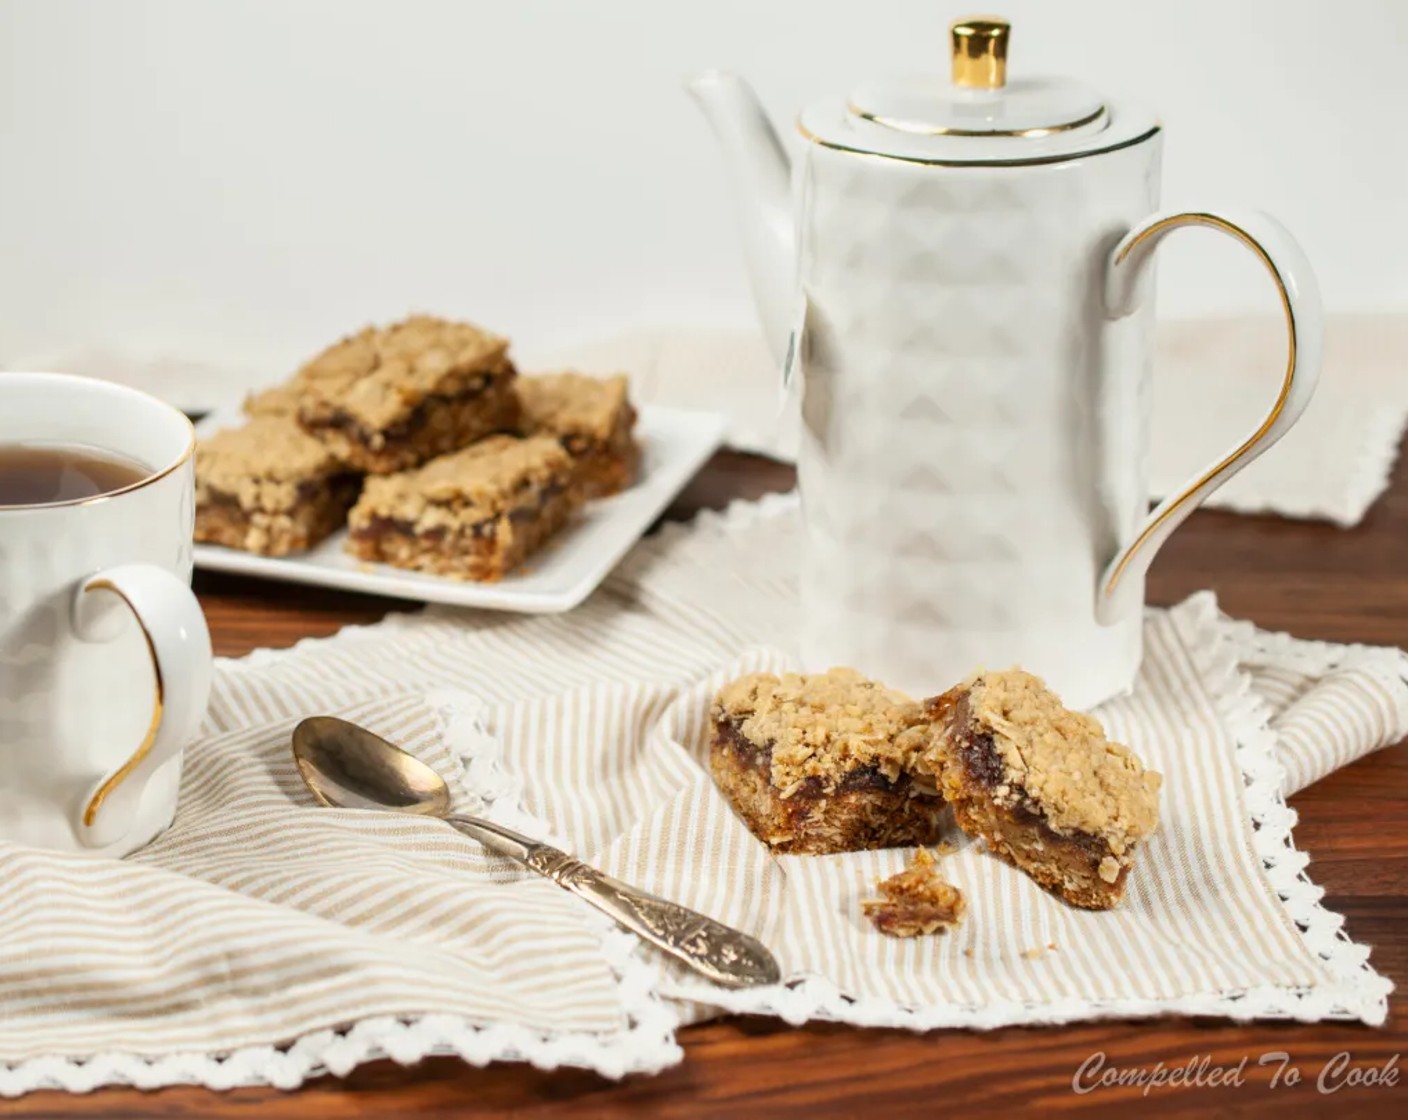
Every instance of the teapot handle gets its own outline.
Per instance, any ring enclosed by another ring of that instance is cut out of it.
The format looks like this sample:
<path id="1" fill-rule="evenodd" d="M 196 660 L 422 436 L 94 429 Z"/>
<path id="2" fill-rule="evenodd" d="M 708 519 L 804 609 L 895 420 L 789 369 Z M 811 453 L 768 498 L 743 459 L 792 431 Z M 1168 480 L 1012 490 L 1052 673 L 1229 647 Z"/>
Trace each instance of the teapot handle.
<path id="1" fill-rule="evenodd" d="M 1112 249 L 1106 272 L 1105 313 L 1114 320 L 1132 314 L 1142 303 L 1152 278 L 1149 266 L 1156 248 L 1170 231 L 1183 226 L 1200 226 L 1217 230 L 1241 242 L 1265 264 L 1278 288 L 1289 334 L 1288 361 L 1277 397 L 1259 427 L 1242 442 L 1159 503 L 1104 569 L 1097 588 L 1096 617 L 1103 623 L 1114 622 L 1136 607 L 1140 597 L 1129 589 L 1140 587 L 1140 579 L 1165 540 L 1207 497 L 1276 442 L 1298 421 L 1312 395 L 1320 373 L 1323 333 L 1321 301 L 1313 272 L 1300 246 L 1278 222 L 1263 213 L 1231 214 L 1223 212 L 1193 211 L 1152 215 L 1135 226 Z"/>

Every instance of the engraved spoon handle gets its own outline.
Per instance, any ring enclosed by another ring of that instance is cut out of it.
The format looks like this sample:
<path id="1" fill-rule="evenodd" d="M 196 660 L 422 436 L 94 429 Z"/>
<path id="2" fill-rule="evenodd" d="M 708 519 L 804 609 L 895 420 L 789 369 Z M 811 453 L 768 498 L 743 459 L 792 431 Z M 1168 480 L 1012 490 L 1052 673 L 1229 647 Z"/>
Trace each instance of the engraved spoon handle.
<path id="1" fill-rule="evenodd" d="M 778 983 L 782 974 L 772 953 L 757 939 L 702 914 L 615 880 L 560 850 L 483 819 L 457 816 L 448 818 L 451 825 L 481 841 L 492 850 L 515 859 L 590 903 L 625 927 L 719 985 L 736 988 Z"/>

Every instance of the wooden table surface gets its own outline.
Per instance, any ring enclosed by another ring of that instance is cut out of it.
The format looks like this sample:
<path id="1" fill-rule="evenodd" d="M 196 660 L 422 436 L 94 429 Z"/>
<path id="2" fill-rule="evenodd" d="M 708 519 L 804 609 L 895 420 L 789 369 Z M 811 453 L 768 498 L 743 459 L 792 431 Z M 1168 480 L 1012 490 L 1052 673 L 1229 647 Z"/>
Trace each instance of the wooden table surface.
<path id="1" fill-rule="evenodd" d="M 78 1096 L 44 1093 L 0 1104 L 0 1116 L 258 1116 L 263 1120 L 298 1117 L 531 1115 L 765 1116 L 770 1114 L 924 1116 L 994 1110 L 1212 1111 L 1408 1115 L 1408 1091 L 1396 1057 L 1408 1044 L 1406 998 L 1394 995 L 1388 1026 L 1257 1024 L 1182 1019 L 919 1035 L 827 1025 L 794 1028 L 766 1019 L 728 1018 L 683 1031 L 684 1063 L 660 1075 L 614 1082 L 580 1071 L 543 1072 L 509 1063 L 479 1070 L 445 1058 L 402 1069 L 387 1060 L 363 1067 L 343 1082 L 325 1077 L 294 1093 L 249 1088 L 220 1095 L 188 1087 L 145 1093 L 123 1089 Z M 1392 488 L 1356 529 L 1212 512 L 1198 512 L 1167 546 L 1150 573 L 1149 601 L 1168 605 L 1199 589 L 1213 588 L 1230 614 L 1304 637 L 1408 646 L 1408 464 L 1399 464 Z M 1345 916 L 1348 935 L 1373 947 L 1373 964 L 1400 985 L 1408 980 L 1408 755 L 1390 748 L 1337 773 L 1296 797 L 1296 845 L 1312 854 L 1311 875 L 1327 889 L 1326 905 Z M 284 647 L 305 636 L 331 634 L 345 624 L 371 622 L 403 603 L 201 574 L 196 582 L 220 654 L 240 655 L 258 646 Z M 1246 1060 L 1244 1086 L 1154 1090 L 1143 1100 L 1137 1088 L 1072 1092 L 1072 1079 L 1084 1061 L 1100 1051 L 1117 1068 L 1181 1065 L 1207 1054 L 1219 1066 Z M 672 507 L 671 518 L 792 485 L 791 469 L 753 457 L 724 452 L 716 457 Z M 1359 1078 L 1392 1062 L 1389 1084 L 1345 1086 L 1330 1094 L 1316 1091 L 1322 1069 L 1342 1051 Z M 1281 1051 L 1301 1078 L 1292 1086 L 1278 1059 L 1259 1060 Z"/>

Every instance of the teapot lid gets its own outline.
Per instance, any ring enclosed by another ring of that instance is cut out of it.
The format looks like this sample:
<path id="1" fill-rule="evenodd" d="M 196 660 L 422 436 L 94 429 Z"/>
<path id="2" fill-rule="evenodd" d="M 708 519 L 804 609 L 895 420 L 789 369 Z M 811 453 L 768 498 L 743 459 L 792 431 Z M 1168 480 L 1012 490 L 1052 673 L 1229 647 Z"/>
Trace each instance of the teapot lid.
<path id="1" fill-rule="evenodd" d="M 809 140 L 840 149 L 926 163 L 1030 163 L 1072 158 L 1138 142 L 1158 130 L 1158 123 L 1145 109 L 1112 105 L 1090 88 L 1067 79 L 1022 77 L 1009 82 L 1006 75 L 1010 25 L 999 18 L 977 17 L 958 20 L 951 25 L 952 58 L 950 80 L 934 76 L 896 81 L 869 82 L 856 87 L 842 106 L 833 101 L 810 106 L 799 118 L 799 129 Z"/>

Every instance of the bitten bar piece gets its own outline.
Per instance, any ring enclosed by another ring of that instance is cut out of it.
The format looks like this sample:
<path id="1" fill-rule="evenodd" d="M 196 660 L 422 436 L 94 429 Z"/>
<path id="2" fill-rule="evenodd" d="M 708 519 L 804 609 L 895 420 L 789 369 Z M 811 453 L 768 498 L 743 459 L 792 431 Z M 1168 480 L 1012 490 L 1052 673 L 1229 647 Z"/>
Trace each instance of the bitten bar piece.
<path id="1" fill-rule="evenodd" d="M 386 474 L 408 469 L 488 435 L 514 429 L 519 405 L 512 386 L 516 373 L 507 356 L 508 341 L 476 327 L 418 315 L 387 328 L 367 328 L 322 352 L 295 375 L 299 423 L 347 464 L 369 473 Z"/>
<path id="2" fill-rule="evenodd" d="M 820 854 L 932 843 L 939 835 L 943 799 L 910 777 L 914 756 L 925 743 L 925 728 L 915 725 L 920 709 L 907 697 L 867 679 L 852 669 L 837 668 L 820 675 L 750 674 L 724 687 L 714 701 L 710 769 L 715 780 L 754 835 L 779 852 Z"/>
<path id="3" fill-rule="evenodd" d="M 1089 909 L 1111 909 L 1122 897 L 1136 847 L 1156 829 L 1161 775 L 1147 771 L 1127 747 L 1107 740 L 1099 722 L 1090 716 L 1066 710 L 1039 678 L 1019 670 L 983 674 L 926 703 L 927 715 L 933 722 L 931 742 L 919 765 L 937 776 L 940 792 L 953 804 L 958 825 L 1070 904 Z"/>
<path id="4" fill-rule="evenodd" d="M 569 520 L 585 501 L 576 483 L 573 461 L 553 438 L 496 436 L 435 460 L 414 471 L 368 478 L 363 494 L 349 516 L 348 551 L 363 559 L 466 580 L 489 581 L 499 579 L 533 552 Z"/>
<path id="5" fill-rule="evenodd" d="M 568 372 L 519 378 L 517 386 L 522 412 L 520 426 L 526 434 L 554 435 L 578 462 L 579 477 L 588 498 L 602 497 L 619 492 L 631 484 L 638 464 L 639 448 L 632 434 L 637 415 L 628 398 L 628 379 L 624 374 L 602 379 Z"/>
<path id="6" fill-rule="evenodd" d="M 220 431 L 197 444 L 195 540 L 275 556 L 306 550 L 340 527 L 358 493 L 361 477 L 348 471 L 320 442 L 307 435 L 288 416 L 255 416 L 244 427 Z"/>
<path id="7" fill-rule="evenodd" d="M 877 890 L 881 898 L 862 901 L 862 911 L 878 931 L 889 936 L 904 938 L 922 936 L 946 931 L 957 925 L 966 911 L 966 900 L 959 889 L 939 876 L 934 858 L 927 849 L 919 848 L 907 869 L 877 883 Z"/>

